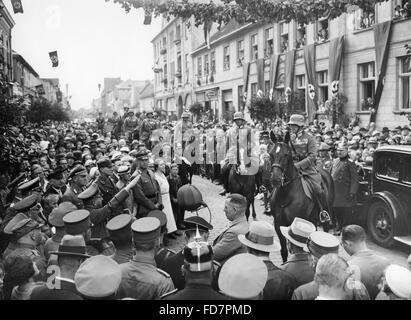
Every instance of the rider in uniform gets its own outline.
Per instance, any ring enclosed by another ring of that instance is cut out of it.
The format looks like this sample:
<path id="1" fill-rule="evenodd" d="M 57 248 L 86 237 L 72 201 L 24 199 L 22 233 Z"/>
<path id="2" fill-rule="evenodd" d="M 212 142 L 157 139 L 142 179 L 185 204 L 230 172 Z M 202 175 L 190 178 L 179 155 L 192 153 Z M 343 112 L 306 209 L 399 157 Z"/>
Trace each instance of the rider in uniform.
<path id="1" fill-rule="evenodd" d="M 288 123 L 291 129 L 291 145 L 296 168 L 299 172 L 310 185 L 313 193 L 313 200 L 318 202 L 321 211 L 320 216 L 320 220 L 329 220 L 329 214 L 323 210 L 324 206 L 327 207 L 325 193 L 322 188 L 321 183 L 321 176 L 316 167 L 317 151 L 317 144 L 315 138 L 304 130 L 305 122 L 304 115 L 292 114 Z"/>
<path id="2" fill-rule="evenodd" d="M 153 117 L 153 111 L 150 111 L 146 112 L 146 117 L 143 121 L 140 130 L 140 140 L 144 142 L 146 146 L 147 150 L 151 148 L 150 143 L 150 137 L 153 130 L 157 129 L 157 123 L 155 119 Z"/>
<path id="3" fill-rule="evenodd" d="M 225 195 L 228 191 L 228 179 L 232 164 L 236 163 L 237 165 L 241 165 L 240 146 L 239 142 L 240 138 L 240 129 L 247 129 L 247 138 L 251 138 L 248 136 L 251 135 L 251 129 L 247 126 L 242 112 L 235 112 L 233 119 L 234 124 L 227 132 L 227 143 L 229 147 L 225 158 L 222 162 L 221 177 L 224 186 L 224 190 L 219 195 Z M 248 152 L 249 147 L 250 139 L 247 139 L 247 150 L 244 152 Z"/>

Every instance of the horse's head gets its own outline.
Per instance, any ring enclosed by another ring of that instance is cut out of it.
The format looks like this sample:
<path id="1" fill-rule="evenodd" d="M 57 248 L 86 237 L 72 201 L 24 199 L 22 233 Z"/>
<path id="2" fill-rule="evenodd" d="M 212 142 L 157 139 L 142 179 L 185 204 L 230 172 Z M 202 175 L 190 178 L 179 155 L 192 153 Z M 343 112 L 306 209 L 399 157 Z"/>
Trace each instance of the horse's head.
<path id="1" fill-rule="evenodd" d="M 271 173 L 271 180 L 274 187 L 278 187 L 282 185 L 286 177 L 286 173 L 288 170 L 289 166 L 293 164 L 292 157 L 292 153 L 291 149 L 289 145 L 290 135 L 288 131 L 286 134 L 283 142 L 278 141 L 276 135 L 271 131 L 270 137 L 274 145 L 270 151 L 270 156 L 272 168 Z"/>

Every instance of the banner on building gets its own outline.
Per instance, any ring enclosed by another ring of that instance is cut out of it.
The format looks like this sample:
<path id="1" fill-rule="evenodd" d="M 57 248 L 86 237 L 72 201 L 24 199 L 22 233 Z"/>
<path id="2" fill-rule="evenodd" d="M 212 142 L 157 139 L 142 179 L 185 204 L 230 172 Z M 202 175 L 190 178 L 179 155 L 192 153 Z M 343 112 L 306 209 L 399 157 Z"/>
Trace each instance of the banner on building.
<path id="1" fill-rule="evenodd" d="M 144 15 L 144 20 L 143 24 L 146 25 L 150 25 L 152 20 L 152 12 L 148 10 L 145 10 L 144 13 L 145 17 Z"/>
<path id="2" fill-rule="evenodd" d="M 23 13 L 23 8 L 21 0 L 11 0 L 12 5 L 14 13 L 16 14 L 17 13 Z"/>
<path id="3" fill-rule="evenodd" d="M 62 93 L 59 89 L 56 93 L 56 96 L 57 102 L 62 102 Z"/>
<path id="4" fill-rule="evenodd" d="M 210 48 L 210 36 L 211 28 L 213 23 L 214 22 L 210 20 L 206 20 L 204 24 L 204 36 L 206 45 L 209 50 Z"/>
<path id="5" fill-rule="evenodd" d="M 288 102 L 288 98 L 291 93 L 293 89 L 294 81 L 295 60 L 295 50 L 291 50 L 286 53 L 285 58 L 285 93 L 286 99 Z"/>
<path id="6" fill-rule="evenodd" d="M 52 67 L 57 67 L 59 63 L 57 51 L 51 51 L 53 52 L 49 52 L 49 56 L 52 62 Z"/>
<path id="7" fill-rule="evenodd" d="M 264 94 L 265 85 L 264 84 L 264 67 L 265 69 L 264 59 L 262 58 L 260 59 L 258 59 L 256 64 L 257 68 L 257 96 L 261 98 Z"/>
<path id="8" fill-rule="evenodd" d="M 388 58 L 389 45 L 391 30 L 392 20 L 378 24 L 374 25 L 374 34 L 376 57 L 376 63 L 377 77 L 378 77 L 376 90 L 374 98 L 374 104 L 373 109 L 371 113 L 370 120 L 371 122 L 375 122 L 375 120 L 384 85 L 384 79 L 385 77 Z"/>
<path id="9" fill-rule="evenodd" d="M 304 60 L 306 72 L 307 81 L 308 85 L 308 94 L 309 98 L 307 102 L 307 109 L 308 117 L 309 121 L 312 121 L 315 113 L 318 107 L 317 105 L 318 95 L 318 87 L 316 75 L 315 58 L 315 44 L 311 44 L 304 47 Z"/>
<path id="10" fill-rule="evenodd" d="M 270 84 L 270 90 L 269 94 L 270 100 L 273 100 L 273 96 L 275 87 L 275 83 L 277 74 L 277 71 L 279 56 L 275 54 L 274 53 L 271 57 L 270 68 L 269 78 Z"/>
<path id="11" fill-rule="evenodd" d="M 339 90 L 339 83 L 342 61 L 344 45 L 344 36 L 339 37 L 334 39 L 330 41 L 329 50 L 329 83 L 331 83 L 332 91 L 333 94 L 337 94 Z"/>
<path id="12" fill-rule="evenodd" d="M 35 86 L 36 90 L 39 95 L 44 95 L 45 93 L 44 87 L 43 84 L 42 84 Z"/>
<path id="13" fill-rule="evenodd" d="M 245 102 L 247 101 L 248 93 L 249 76 L 250 70 L 250 63 L 248 62 L 243 64 L 243 86 L 244 90 L 243 97 L 243 101 Z"/>

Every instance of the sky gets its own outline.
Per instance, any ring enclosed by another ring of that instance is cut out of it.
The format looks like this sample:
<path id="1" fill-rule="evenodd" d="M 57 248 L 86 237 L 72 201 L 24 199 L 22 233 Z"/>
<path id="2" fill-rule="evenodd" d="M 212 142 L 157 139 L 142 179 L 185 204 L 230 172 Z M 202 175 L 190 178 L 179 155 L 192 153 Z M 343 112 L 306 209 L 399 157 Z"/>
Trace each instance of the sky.
<path id="1" fill-rule="evenodd" d="M 12 48 L 24 57 L 27 62 L 34 68 L 41 78 L 60 78 L 60 89 L 66 94 L 66 83 L 71 97 L 71 105 L 73 109 L 90 108 L 92 99 L 99 97 L 98 83 L 104 84 L 103 77 L 120 77 L 124 80 L 151 80 L 155 77 L 152 68 L 154 64 L 153 51 L 151 40 L 161 31 L 161 19 L 153 20 L 151 25 L 143 25 L 144 13 L 142 9 L 131 10 L 128 14 L 117 4 L 103 0 L 22 0 L 24 13 L 14 14 L 11 4 L 11 0 L 3 0 L 16 23 L 12 31 Z M 58 68 L 53 68 L 48 52 L 58 50 L 59 64 Z"/>

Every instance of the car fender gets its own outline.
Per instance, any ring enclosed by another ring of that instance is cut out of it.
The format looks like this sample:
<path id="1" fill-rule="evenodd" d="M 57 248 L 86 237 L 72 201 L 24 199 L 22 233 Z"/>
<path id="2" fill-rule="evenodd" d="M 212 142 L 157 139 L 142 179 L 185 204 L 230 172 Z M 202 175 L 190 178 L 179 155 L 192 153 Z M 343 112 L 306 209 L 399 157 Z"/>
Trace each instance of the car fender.
<path id="1" fill-rule="evenodd" d="M 394 230 L 395 236 L 404 236 L 410 234 L 409 230 L 409 223 L 402 205 L 401 204 L 395 195 L 388 191 L 379 192 L 373 193 L 369 202 L 369 207 L 377 199 L 382 201 L 391 209 L 394 219 Z"/>

